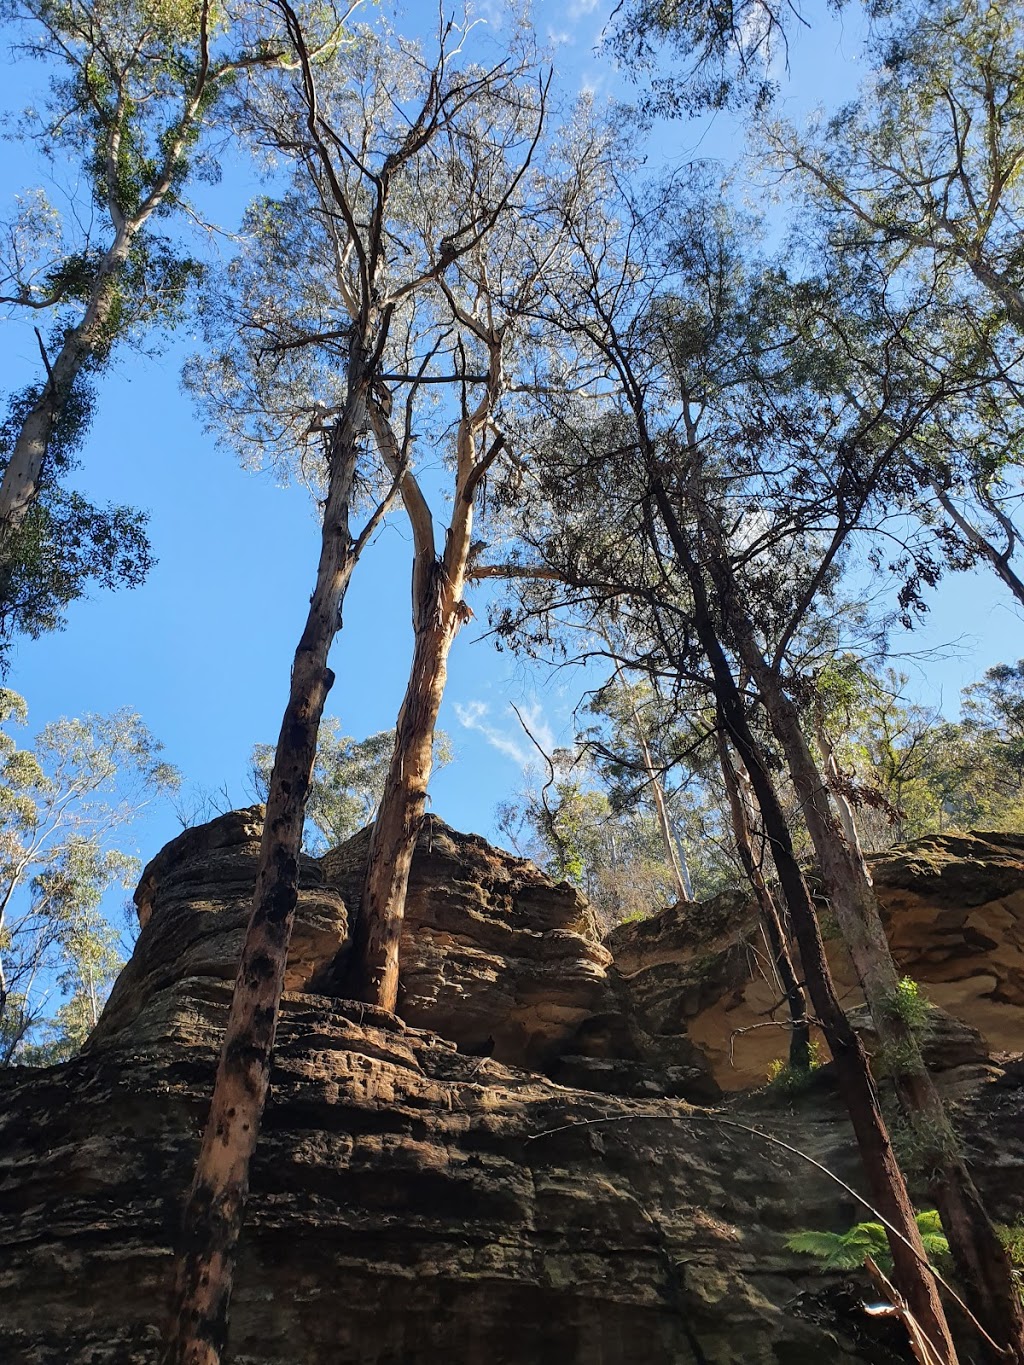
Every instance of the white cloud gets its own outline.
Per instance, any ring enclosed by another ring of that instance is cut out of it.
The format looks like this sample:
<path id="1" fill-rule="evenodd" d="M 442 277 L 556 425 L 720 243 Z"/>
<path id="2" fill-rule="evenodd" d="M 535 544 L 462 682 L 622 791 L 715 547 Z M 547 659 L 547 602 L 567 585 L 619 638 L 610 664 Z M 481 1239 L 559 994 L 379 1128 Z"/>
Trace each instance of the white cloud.
<path id="1" fill-rule="evenodd" d="M 537 758 L 536 751 L 509 707 L 516 728 L 502 727 L 489 720 L 490 708 L 486 702 L 475 700 L 465 704 L 456 702 L 453 708 L 462 727 L 480 732 L 492 747 L 521 766 L 525 766 Z M 555 735 L 543 716 L 540 702 L 519 708 L 523 718 L 537 742 L 549 755 L 555 746 Z"/>
<path id="2" fill-rule="evenodd" d="M 583 17 L 592 13 L 596 10 L 598 4 L 598 0 L 571 0 L 567 10 L 567 18 L 573 22 L 577 21 Z"/>

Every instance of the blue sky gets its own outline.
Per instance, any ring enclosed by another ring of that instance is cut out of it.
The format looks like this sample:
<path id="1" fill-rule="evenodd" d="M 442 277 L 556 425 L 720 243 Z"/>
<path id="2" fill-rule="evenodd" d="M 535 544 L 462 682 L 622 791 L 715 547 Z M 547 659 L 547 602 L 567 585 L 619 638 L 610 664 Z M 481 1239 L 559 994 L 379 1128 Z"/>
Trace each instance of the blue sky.
<path id="1" fill-rule="evenodd" d="M 160 739 L 185 778 L 184 804 L 224 789 L 231 804 L 248 803 L 247 768 L 251 745 L 276 738 L 294 646 L 306 609 L 318 552 L 318 531 L 307 493 L 244 471 L 203 431 L 179 385 L 180 365 L 195 343 L 185 334 L 153 358 L 123 351 L 101 381 L 96 419 L 75 482 L 94 500 L 112 499 L 149 509 L 151 538 L 159 561 L 146 585 L 132 593 L 100 594 L 71 608 L 67 631 L 17 646 L 8 684 L 27 696 L 33 729 L 58 716 L 133 706 Z M 441 723 L 454 740 L 456 759 L 432 784 L 432 809 L 459 828 L 494 835 L 494 804 L 515 789 L 532 749 L 508 704 L 516 702 L 545 746 L 569 741 L 572 712 L 585 682 L 577 670 L 548 674 L 497 652 L 486 637 L 486 599 L 481 592 L 471 600 L 477 616 L 455 643 Z M 409 535 L 399 514 L 380 534 L 355 574 L 346 605 L 344 630 L 331 658 L 338 679 L 328 707 L 356 737 L 393 726 L 406 678 L 411 637 L 409 602 Z M 954 650 L 908 665 L 920 700 L 954 709 L 959 689 L 993 663 L 1022 654 L 1020 621 L 994 576 L 976 573 L 944 582 L 928 622 L 905 646 L 914 651 Z M 609 0 L 574 0 L 558 10 L 537 6 L 538 28 L 551 44 L 559 90 L 568 99 L 586 87 L 599 99 L 630 93 L 605 57 L 594 54 Z M 784 78 L 784 107 L 792 118 L 853 93 L 858 78 L 856 30 L 833 22 L 793 43 L 791 80 Z M 656 129 L 649 149 L 652 167 L 708 156 L 729 162 L 742 150 L 742 131 L 731 117 L 720 115 L 701 123 Z M 38 357 L 32 330 L 12 323 L 0 330 L 0 359 L 9 391 L 35 377 Z M 250 170 L 232 166 L 213 202 L 225 226 L 234 227 L 257 183 Z M 138 852 L 146 859 L 181 828 L 171 807 L 150 810 L 134 831 Z M 7 198 L 42 179 L 23 147 L 0 145 Z M 22 61 L 12 71 L 2 96 L 10 112 L 30 101 L 39 71 Z M 493 0 L 477 8 L 499 30 L 504 6 Z"/>

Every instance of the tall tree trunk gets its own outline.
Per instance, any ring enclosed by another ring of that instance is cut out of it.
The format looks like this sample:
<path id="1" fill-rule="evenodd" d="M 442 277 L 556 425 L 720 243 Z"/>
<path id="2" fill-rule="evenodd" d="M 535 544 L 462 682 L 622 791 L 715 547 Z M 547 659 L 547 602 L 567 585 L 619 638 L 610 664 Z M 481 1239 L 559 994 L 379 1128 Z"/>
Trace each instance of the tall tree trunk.
<path id="1" fill-rule="evenodd" d="M 847 843 L 828 803 L 829 797 L 803 733 L 797 708 L 748 639 L 744 659 L 758 685 L 775 734 L 783 748 L 815 849 L 824 885 L 862 985 L 880 1043 L 882 1060 L 890 1074 L 912 1135 L 916 1163 L 927 1181 L 929 1193 L 938 1210 L 959 1277 L 982 1324 L 1016 1365 L 1024 1365 L 1024 1313 L 1008 1255 L 996 1234 L 963 1157 L 961 1145 L 922 1058 L 918 1036 L 901 1005 L 900 980 L 883 927 L 878 904 L 861 857 Z"/>
<path id="2" fill-rule="evenodd" d="M 957 1357 L 933 1275 L 926 1268 L 927 1259 L 907 1187 L 894 1153 L 863 1043 L 846 1018 L 835 991 L 811 895 L 796 858 L 788 825 L 762 754 L 750 728 L 740 690 L 722 646 L 701 569 L 695 559 L 660 476 L 652 472 L 651 490 L 674 552 L 693 593 L 693 627 L 711 667 L 715 694 L 728 735 L 748 772 L 790 914 L 811 1002 L 835 1063 L 839 1087 L 851 1121 L 874 1204 L 899 1235 L 887 1230 L 897 1281 L 915 1317 L 941 1360 L 956 1365 Z"/>
<path id="3" fill-rule="evenodd" d="M 241 955 L 208 1120 L 185 1213 L 175 1303 L 166 1358 L 167 1365 L 217 1365 L 225 1348 L 234 1262 L 248 1190 L 249 1173 L 267 1093 L 273 1045 L 298 892 L 298 867 L 307 795 L 324 704 L 334 679 L 326 660 L 339 624 L 342 601 L 367 531 L 354 546 L 349 531 L 350 500 L 365 409 L 366 382 L 354 364 L 349 401 L 334 438 L 317 579 L 305 626 L 294 657 L 290 686 L 269 787 L 252 910 Z"/>
<path id="4" fill-rule="evenodd" d="M 989 1335 L 1007 1351 L 1005 1359 L 1024 1365 L 1024 1313 L 1007 1252 L 999 1241 L 966 1165 L 959 1142 L 925 1066 L 913 1023 L 902 1010 L 899 980 L 863 857 L 848 844 L 829 804 L 829 795 L 804 735 L 798 709 L 761 653 L 752 622 L 740 605 L 735 584 L 722 550 L 713 551 L 712 572 L 738 650 L 759 691 L 774 733 L 783 750 L 816 853 L 824 885 L 860 979 L 887 1066 L 911 1131 L 918 1166 L 927 1179 L 929 1193 L 939 1212 L 957 1270 L 973 1308 Z"/>
<path id="5" fill-rule="evenodd" d="M 437 557 L 431 511 L 414 476 L 406 470 L 401 481 L 402 496 L 412 527 L 415 549 L 412 584 L 414 639 L 412 668 L 396 726 L 396 741 L 382 799 L 373 826 L 359 915 L 356 921 L 351 972 L 354 996 L 392 1012 L 396 1011 L 399 981 L 399 952 L 409 872 L 424 813 L 433 756 L 433 737 L 446 682 L 448 655 L 459 628 L 471 614 L 463 600 L 472 545 L 475 494 L 481 479 L 505 443 L 498 436 L 482 456 L 477 445 L 487 432 L 491 411 L 501 386 L 502 336 L 490 339 L 490 378 L 476 409 L 463 411 L 456 439 L 456 485 L 443 554 Z M 384 461 L 397 476 L 401 462 L 399 446 L 386 415 L 378 404 L 371 404 L 370 417 Z"/>
<path id="6" fill-rule="evenodd" d="M 116 281 L 131 248 L 131 233 L 128 227 L 122 227 L 100 265 L 89 302 L 82 320 L 67 332 L 58 354 L 51 364 L 47 359 L 47 377 L 39 396 L 23 418 L 11 455 L 0 479 L 0 559 L 4 556 L 13 537 L 24 521 L 38 495 L 51 438 L 78 377 L 91 359 L 110 340 L 104 336 L 116 296 Z"/>
<path id="7" fill-rule="evenodd" d="M 719 759 L 727 792 L 737 848 L 744 870 L 756 896 L 776 969 L 787 1001 L 791 1020 L 789 1055 L 790 1066 L 797 1070 L 810 1071 L 810 1039 L 805 997 L 795 970 L 786 934 L 777 905 L 754 854 L 747 808 L 730 752 L 724 728 L 720 723 L 717 733 Z"/>
<path id="8" fill-rule="evenodd" d="M 447 660 L 453 640 L 467 613 L 459 592 L 446 576 L 443 563 L 434 562 L 427 567 L 416 612 L 416 628 L 411 672 L 397 722 L 395 748 L 371 836 L 366 877 L 355 931 L 353 953 L 353 995 L 394 1013 L 397 1005 L 399 977 L 399 948 L 411 862 L 423 818 L 432 763 L 434 734 L 447 676 Z"/>
<path id="9" fill-rule="evenodd" d="M 872 880 L 863 853 L 852 805 L 841 789 L 841 774 L 832 743 L 828 735 L 823 716 L 818 715 L 816 719 L 815 736 L 831 785 L 832 798 L 838 811 L 843 832 L 847 842 L 864 869 L 864 875 L 870 884 Z"/>

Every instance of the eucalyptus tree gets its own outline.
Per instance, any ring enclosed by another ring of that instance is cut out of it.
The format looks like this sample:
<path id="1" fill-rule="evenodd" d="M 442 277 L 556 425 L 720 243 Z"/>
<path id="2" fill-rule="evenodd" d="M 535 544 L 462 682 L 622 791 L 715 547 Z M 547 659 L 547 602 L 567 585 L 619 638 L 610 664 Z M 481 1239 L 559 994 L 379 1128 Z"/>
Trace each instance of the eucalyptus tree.
<path id="1" fill-rule="evenodd" d="M 687 551 L 705 579 L 725 639 L 752 681 L 785 760 L 808 827 L 826 891 L 857 970 L 883 1046 L 883 1058 L 916 1145 L 916 1158 L 945 1227 L 957 1268 L 987 1333 L 986 1349 L 1007 1349 L 1013 1359 L 1024 1358 L 1024 1316 L 1008 1258 L 985 1210 L 937 1091 L 923 1062 L 913 1019 L 900 1008 L 900 985 L 867 869 L 841 794 L 830 792 L 808 738 L 802 692 L 805 686 L 802 632 L 813 605 L 834 598 L 836 574 L 851 541 L 883 531 L 902 486 L 901 451 L 922 424 L 970 391 L 977 380 L 951 358 L 945 371 L 933 371 L 930 385 L 902 382 L 908 366 L 901 318 L 868 310 L 861 329 L 850 325 L 847 299 L 840 318 L 818 299 L 811 310 L 812 328 L 797 314 L 791 323 L 783 313 L 784 359 L 767 358 L 763 327 L 750 333 L 756 354 L 734 390 L 744 406 L 731 413 L 732 397 L 725 388 L 710 395 L 696 366 L 678 363 L 671 332 L 665 334 L 667 358 L 679 396 L 680 431 L 664 433 L 672 461 L 660 478 L 668 497 L 661 512 L 692 538 Z M 903 592 L 904 605 L 912 602 L 930 562 L 918 556 Z M 757 413 L 762 394 L 778 420 L 761 432 L 749 414 Z M 809 341 L 814 350 L 798 360 Z"/>
<path id="2" fill-rule="evenodd" d="M 448 450 L 450 512 L 441 545 L 429 499 L 412 463 L 403 468 L 401 452 L 422 443 L 423 403 L 397 404 L 393 389 L 405 381 L 385 377 L 371 409 L 371 421 L 384 466 L 397 476 L 413 539 L 412 611 L 414 640 L 409 680 L 398 717 L 391 766 L 373 825 L 354 951 L 354 988 L 359 997 L 389 1010 L 397 1008 L 399 978 L 399 945 L 411 859 L 423 816 L 432 764 L 434 732 L 447 678 L 449 654 L 457 632 L 472 614 L 464 595 L 486 544 L 474 531 L 475 511 L 490 472 L 507 451 L 501 411 L 531 365 L 530 345 L 538 343 L 531 322 L 546 288 L 545 277 L 568 242 L 567 224 L 575 215 L 588 175 L 575 148 L 562 166 L 555 148 L 542 146 L 549 76 L 524 80 L 531 58 L 514 50 L 508 68 L 517 72 L 518 86 L 505 88 L 464 127 L 453 130 L 444 166 L 419 193 L 411 233 L 425 244 L 463 241 L 465 250 L 437 272 L 433 317 L 410 320 L 399 368 L 453 389 L 450 433 L 434 439 Z"/>
<path id="3" fill-rule="evenodd" d="M 149 802 L 171 792 L 179 782 L 177 772 L 160 758 L 161 747 L 135 713 L 125 710 L 108 717 L 91 715 L 48 722 L 30 744 L 20 748 L 11 727 L 27 723 L 27 705 L 17 694 L 3 688 L 0 697 L 0 793 L 0 1065 L 61 1061 L 80 1046 L 96 1021 L 107 990 L 121 965 L 117 932 L 101 912 L 104 893 L 118 885 L 130 885 L 139 870 L 138 861 L 119 846 L 125 829 Z"/>
<path id="4" fill-rule="evenodd" d="M 791 33 L 821 21 L 823 6 L 792 0 L 622 0 L 614 7 L 607 45 L 620 63 L 636 75 L 649 76 L 650 92 L 641 103 L 660 114 L 693 116 L 708 110 L 767 105 L 777 92 L 777 70 L 788 58 Z M 849 0 L 827 0 L 827 10 L 836 15 L 848 7 Z M 866 10 L 885 10 L 887 0 L 867 0 Z"/>
<path id="5" fill-rule="evenodd" d="M 800 425 L 776 426 L 767 443 L 744 416 L 742 430 L 729 418 L 727 395 L 699 396 L 695 408 L 685 377 L 678 383 L 684 431 L 665 481 L 676 522 L 689 528 L 727 641 L 756 688 L 799 798 L 827 893 L 862 983 L 883 1047 L 883 1057 L 917 1148 L 916 1158 L 943 1222 L 957 1267 L 988 1334 L 986 1348 L 1008 1349 L 1012 1359 L 1024 1358 L 1024 1316 L 1008 1258 L 986 1213 L 937 1091 L 924 1065 L 912 1017 L 900 1008 L 900 985 L 867 869 L 841 794 L 830 792 L 808 738 L 801 695 L 800 638 L 804 620 L 815 601 L 828 600 L 832 579 L 852 538 L 877 531 L 900 487 L 901 448 L 950 396 L 955 400 L 974 379 L 953 373 L 935 374 L 930 388 L 900 382 L 907 359 L 899 326 L 891 339 L 869 314 L 865 336 L 872 338 L 872 358 L 847 371 L 851 344 L 858 339 L 845 316 L 834 329 L 839 348 L 814 326 L 815 357 L 794 391 L 791 350 L 781 375 L 775 365 L 747 377 L 738 392 L 781 390 L 785 401 L 776 410 L 801 414 Z M 834 372 L 834 390 L 807 422 L 803 388 L 823 396 Z M 787 547 L 786 571 L 778 573 L 778 546 Z M 917 586 L 904 588 L 904 602 L 912 601 Z M 709 407 L 726 417 L 721 429 Z"/>
<path id="6" fill-rule="evenodd" d="M 433 57 L 377 27 L 360 26 L 319 61 L 312 58 L 313 43 L 287 0 L 277 0 L 298 64 L 296 73 L 278 71 L 248 98 L 241 115 L 248 136 L 288 169 L 291 184 L 282 197 L 257 203 L 249 216 L 250 242 L 207 314 L 210 339 L 221 343 L 211 365 L 192 369 L 190 384 L 207 396 L 211 421 L 245 452 L 259 459 L 295 461 L 324 494 L 320 560 L 305 627 L 292 665 L 290 689 L 270 781 L 253 906 L 239 965 L 208 1122 L 188 1203 L 168 1361 L 217 1362 L 225 1346 L 234 1259 L 248 1185 L 248 1173 L 267 1090 L 271 1055 L 297 894 L 298 862 L 306 802 L 324 702 L 335 677 L 326 662 L 355 562 L 405 484 L 416 430 L 410 420 L 396 433 L 390 470 L 375 478 L 367 446 L 394 404 L 410 412 L 441 344 L 427 336 L 414 370 L 395 373 L 392 360 L 407 357 L 422 314 L 429 331 L 433 297 L 447 273 L 481 244 L 507 204 L 508 182 L 502 182 L 484 215 L 463 215 L 461 203 L 447 200 L 448 217 L 433 215 L 418 235 L 413 229 L 417 200 L 450 165 L 453 151 L 493 124 L 496 107 L 522 107 L 528 66 L 508 57 L 489 68 L 462 57 L 466 33 L 442 20 Z M 349 530 L 353 497 L 367 488 L 370 512 L 358 536 Z M 473 463 L 485 458 L 486 412 L 482 425 L 468 427 Z"/>
<path id="7" fill-rule="evenodd" d="M 919 316 L 910 342 L 922 371 L 931 368 L 933 356 L 958 355 L 989 381 L 986 391 L 979 388 L 958 432 L 920 433 L 920 465 L 951 548 L 964 560 L 984 558 L 1023 605 L 1024 585 L 1013 561 L 1021 538 L 1015 515 L 1020 496 L 1021 364 L 1024 354 L 1024 253 L 1021 246 L 1021 168 L 1024 149 L 1024 9 L 1019 3 L 993 4 L 961 0 L 923 0 L 920 4 L 898 6 L 868 44 L 874 69 L 858 101 L 804 132 L 780 122 L 767 125 L 757 139 L 779 168 L 816 207 L 835 253 L 888 276 L 892 290 L 918 297 Z"/>
<path id="8" fill-rule="evenodd" d="M 883 354 L 875 392 L 851 401 L 827 371 L 841 366 L 850 326 L 832 342 L 820 329 L 823 292 L 770 269 L 753 278 L 721 208 L 700 195 L 672 204 L 661 220 L 688 226 L 672 242 L 657 241 L 651 209 L 622 200 L 599 251 L 579 245 L 584 265 L 562 302 L 562 326 L 591 366 L 604 364 L 604 381 L 575 412 L 551 411 L 552 449 L 538 469 L 544 493 L 530 505 L 535 522 L 538 502 L 558 507 L 558 518 L 537 526 L 534 541 L 542 562 L 558 565 L 577 609 L 596 595 L 604 608 L 627 601 L 632 612 L 643 610 L 664 658 L 681 673 L 702 675 L 713 692 L 722 726 L 750 777 L 789 911 L 816 1017 L 826 1032 L 874 1196 L 895 1230 L 891 1240 L 905 1294 L 941 1357 L 956 1358 L 934 1283 L 926 1272 L 906 1186 L 895 1159 L 866 1056 L 841 1010 L 830 978 L 814 907 L 800 868 L 764 748 L 755 736 L 741 679 L 750 679 L 770 712 L 774 698 L 736 623 L 736 603 L 755 613 L 780 662 L 803 658 L 800 632 L 807 610 L 833 585 L 848 536 L 862 523 L 866 507 L 912 414 L 875 409 L 879 395 L 901 392 L 889 379 L 892 360 Z M 718 569 L 723 558 L 742 582 L 741 593 Z M 565 517 L 565 487 L 573 486 L 572 516 Z M 787 759 L 788 732 L 781 734 L 770 716 Z"/>
<path id="9" fill-rule="evenodd" d="M 15 318 L 40 320 L 35 329 L 41 364 L 41 377 L 12 397 L 3 435 L 0 486 L 0 615 L 4 632 L 38 633 L 60 623 L 60 609 L 93 577 L 108 586 L 141 582 L 150 564 L 144 515 L 127 508 L 96 508 L 62 486 L 89 424 L 93 403 L 92 381 L 117 350 L 175 322 L 202 266 L 184 245 L 181 230 L 203 222 L 187 196 L 199 181 L 217 178 L 217 160 L 207 135 L 226 92 L 255 70 L 280 63 L 288 49 L 274 6 L 248 0 L 213 6 L 206 0 L 157 5 L 129 0 L 10 0 L 4 15 L 19 34 L 18 53 L 38 60 L 49 79 L 49 94 L 22 118 L 18 131 L 40 151 L 57 183 L 68 180 L 64 212 L 40 189 L 22 193 L 0 239 L 0 301 Z"/>

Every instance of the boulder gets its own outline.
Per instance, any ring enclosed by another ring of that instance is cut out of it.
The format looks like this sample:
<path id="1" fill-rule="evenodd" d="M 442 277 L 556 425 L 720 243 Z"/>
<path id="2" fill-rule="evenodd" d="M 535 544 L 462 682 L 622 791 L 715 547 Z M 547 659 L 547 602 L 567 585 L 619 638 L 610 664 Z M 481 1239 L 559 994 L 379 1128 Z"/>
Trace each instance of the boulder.
<path id="1" fill-rule="evenodd" d="M 427 816 L 414 853 L 400 951 L 401 969 L 399 1012 L 407 1022 L 446 1037 L 467 1053 L 568 1077 L 589 1072 L 592 1088 L 624 1093 L 620 1060 L 647 1066 L 641 1091 L 708 1099 L 720 1093 L 703 1053 L 683 1031 L 655 1038 L 621 995 L 621 983 L 586 900 L 568 882 L 554 883 L 532 863 L 491 847 L 480 837 L 458 833 L 435 816 Z M 145 868 L 135 898 L 142 927 L 133 957 L 117 981 L 89 1046 L 128 1034 L 167 1037 L 186 1024 L 168 991 L 182 978 L 233 981 L 250 905 L 264 812 L 259 806 L 226 814 L 173 840 Z M 358 914 L 370 834 L 368 828 L 321 858 L 302 857 L 300 889 L 285 988 L 345 997 L 352 924 Z"/>

